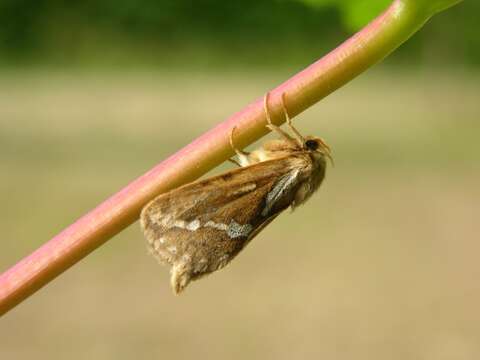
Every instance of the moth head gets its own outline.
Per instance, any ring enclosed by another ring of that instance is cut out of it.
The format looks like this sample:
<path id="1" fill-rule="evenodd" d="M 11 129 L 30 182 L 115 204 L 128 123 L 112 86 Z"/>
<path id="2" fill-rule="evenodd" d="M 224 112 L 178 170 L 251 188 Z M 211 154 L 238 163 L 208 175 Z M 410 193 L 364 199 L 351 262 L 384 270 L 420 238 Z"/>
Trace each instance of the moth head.
<path id="1" fill-rule="evenodd" d="M 320 155 L 321 157 L 325 157 L 329 159 L 333 166 L 333 159 L 331 153 L 331 149 L 329 145 L 322 139 L 318 137 L 308 136 L 305 138 L 304 147 L 305 149 L 310 152 L 314 155 Z"/>

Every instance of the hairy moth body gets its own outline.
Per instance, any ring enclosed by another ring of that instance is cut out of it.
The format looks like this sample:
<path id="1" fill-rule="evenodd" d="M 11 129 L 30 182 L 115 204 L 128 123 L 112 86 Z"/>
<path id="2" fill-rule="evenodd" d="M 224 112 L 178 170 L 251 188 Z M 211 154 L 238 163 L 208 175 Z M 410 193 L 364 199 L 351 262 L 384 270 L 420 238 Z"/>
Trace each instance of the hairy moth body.
<path id="1" fill-rule="evenodd" d="M 308 199 L 320 185 L 325 175 L 326 159 L 330 157 L 330 149 L 320 138 L 310 137 L 302 137 L 291 124 L 284 106 L 287 123 L 295 134 L 293 138 L 282 130 L 271 123 L 267 105 L 268 93 L 265 97 L 265 110 L 269 129 L 281 134 L 281 139 L 266 142 L 261 148 L 250 153 L 235 149 L 232 129 L 231 144 L 238 156 L 238 161 L 233 161 L 241 167 L 216 176 L 188 184 L 158 196 L 143 208 L 140 219 L 150 253 L 162 263 L 171 265 L 171 285 L 177 295 L 192 281 L 224 267 L 267 225 L 288 207 L 294 208 Z"/>

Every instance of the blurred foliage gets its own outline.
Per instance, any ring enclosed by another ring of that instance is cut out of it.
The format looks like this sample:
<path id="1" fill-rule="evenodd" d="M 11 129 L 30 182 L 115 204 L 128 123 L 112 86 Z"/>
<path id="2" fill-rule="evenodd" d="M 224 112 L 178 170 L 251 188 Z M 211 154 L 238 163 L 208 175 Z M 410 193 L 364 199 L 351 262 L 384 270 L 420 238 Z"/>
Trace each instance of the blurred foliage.
<path id="1" fill-rule="evenodd" d="M 249 65 L 254 63 L 289 64 L 296 62 L 308 62 L 335 46 L 352 32 L 366 23 L 387 6 L 390 0 L 245 0 L 241 2 L 206 0 L 199 2 L 183 0 L 106 0 L 102 1 L 28 0 L 1 0 L 0 5 L 0 55 L 2 63 L 19 64 L 58 63 L 71 64 L 88 62 L 113 64 L 125 60 L 139 63 L 148 62 L 159 64 L 181 59 L 188 65 L 197 62 L 213 65 L 232 62 Z M 480 7 L 480 2 L 467 1 L 438 16 L 401 50 L 395 60 L 418 64 L 446 63 L 480 65 L 480 38 L 476 22 Z"/>
<path id="2" fill-rule="evenodd" d="M 388 6 L 391 1 L 389 0 L 298 0 L 306 4 L 317 8 L 331 7 L 335 7 L 339 12 L 344 26 L 351 30 L 356 30 L 367 23 Z"/>

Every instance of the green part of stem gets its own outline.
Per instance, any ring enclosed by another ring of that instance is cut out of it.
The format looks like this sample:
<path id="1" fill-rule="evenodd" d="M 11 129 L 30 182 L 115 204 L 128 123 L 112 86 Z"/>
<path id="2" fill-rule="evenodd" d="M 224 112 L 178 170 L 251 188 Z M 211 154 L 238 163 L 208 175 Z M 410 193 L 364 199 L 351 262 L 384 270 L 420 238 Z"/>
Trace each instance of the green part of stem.
<path id="1" fill-rule="evenodd" d="M 158 165 L 95 208 L 0 276 L 0 314 L 5 313 L 40 288 L 132 223 L 137 220 L 142 207 L 156 195 L 196 179 L 231 156 L 233 152 L 229 145 L 228 136 L 233 127 L 238 128 L 235 134 L 237 146 L 245 146 L 257 140 L 267 132 L 262 104 L 262 97 L 203 135 L 187 146 Z M 273 122 L 279 124 L 283 122 L 280 98 L 285 92 L 290 115 L 294 116 L 337 89 L 386 56 L 399 46 L 421 27 L 432 15 L 457 3 L 460 0 L 395 0 L 386 11 L 363 29 L 327 55 L 276 88 L 270 92 L 270 107 Z"/>

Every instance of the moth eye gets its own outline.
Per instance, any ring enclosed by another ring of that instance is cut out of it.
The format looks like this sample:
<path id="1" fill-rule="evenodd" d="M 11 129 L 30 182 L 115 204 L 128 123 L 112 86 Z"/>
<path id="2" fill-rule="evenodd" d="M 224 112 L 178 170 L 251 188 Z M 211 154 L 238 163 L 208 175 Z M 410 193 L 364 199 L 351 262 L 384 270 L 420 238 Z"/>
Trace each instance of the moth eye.
<path id="1" fill-rule="evenodd" d="M 317 141 L 313 140 L 307 140 L 305 143 L 306 148 L 312 151 L 314 151 L 318 149 L 319 145 Z"/>

